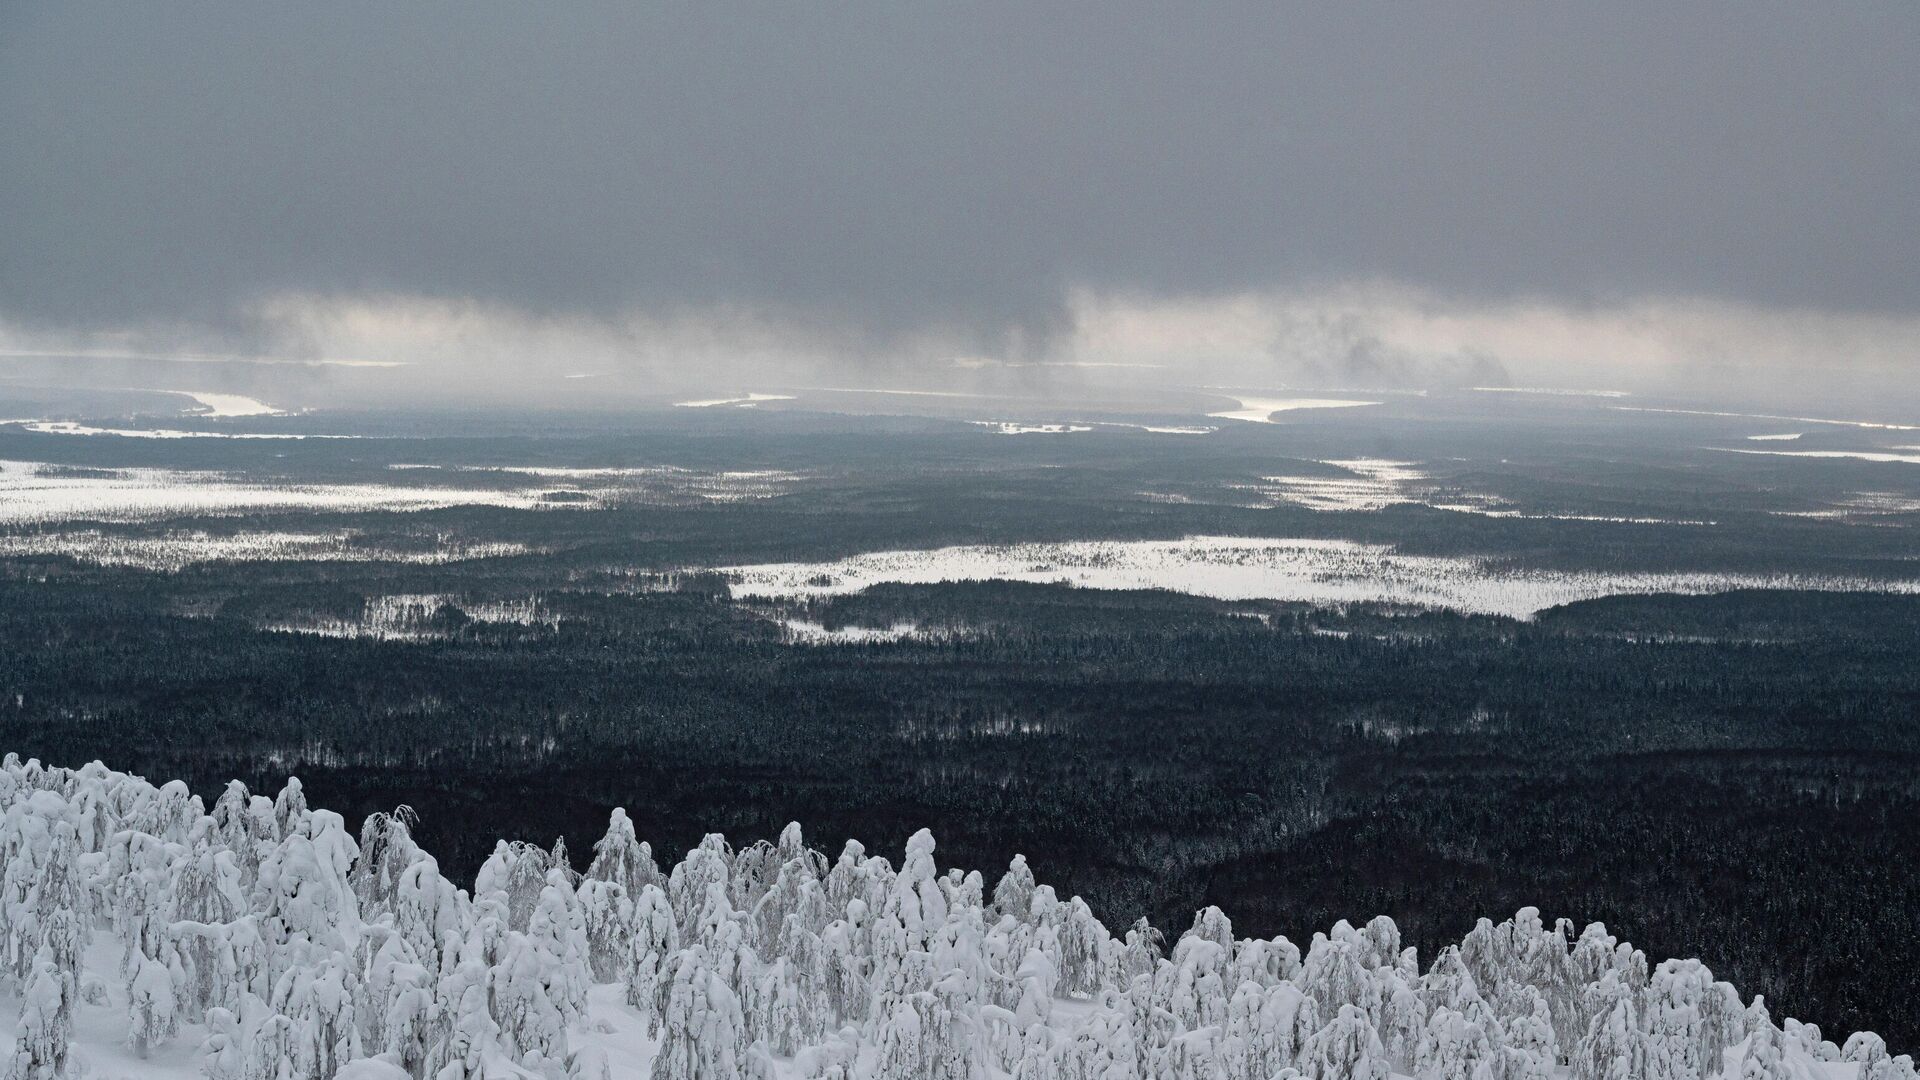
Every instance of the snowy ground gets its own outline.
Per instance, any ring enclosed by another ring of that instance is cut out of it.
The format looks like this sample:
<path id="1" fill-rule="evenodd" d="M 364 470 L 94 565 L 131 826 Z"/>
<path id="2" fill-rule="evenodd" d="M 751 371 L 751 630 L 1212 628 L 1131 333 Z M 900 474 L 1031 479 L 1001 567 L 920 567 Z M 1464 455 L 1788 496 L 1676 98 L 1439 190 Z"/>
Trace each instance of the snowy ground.
<path id="1" fill-rule="evenodd" d="M 183 1023 L 176 1037 L 142 1057 L 127 1042 L 128 991 L 125 979 L 118 975 L 119 943 L 108 934 L 98 934 L 86 954 L 86 968 L 100 996 L 95 1003 L 80 1003 L 75 1016 L 75 1054 L 79 1067 L 69 1080 L 204 1080 L 206 1026 Z M 605 1062 L 610 1080 L 649 1078 L 660 1041 L 647 1035 L 645 1019 L 623 1001 L 623 986 L 608 983 L 589 990 L 587 1019 L 572 1032 L 572 1043 L 586 1059 Z M 0 1046 L 11 1046 L 16 1038 L 20 1004 L 18 993 L 0 994 Z M 500 1056 L 488 1062 L 486 1080 L 543 1080 Z M 781 1080 L 800 1075 L 789 1062 L 780 1063 Z"/>
<path id="2" fill-rule="evenodd" d="M 1665 593 L 1704 594 L 1759 588 L 1920 593 L 1920 579 L 1893 582 L 1831 576 L 1710 573 L 1583 573 L 1515 567 L 1480 557 L 1447 557 L 1403 554 L 1389 546 L 1343 540 L 1200 537 L 1166 541 L 1093 541 L 872 552 L 830 562 L 761 564 L 722 568 L 736 596 L 794 599 L 855 593 L 879 583 L 930 584 L 951 581 L 1005 580 L 1104 589 L 1162 589 L 1227 600 L 1265 599 L 1335 605 L 1366 602 L 1404 604 L 1526 619 L 1549 607 L 1608 595 Z"/>
<path id="3" fill-rule="evenodd" d="M 70 1080 L 205 1080 L 203 1046 L 207 1032 L 203 1025 L 183 1024 L 173 1040 L 142 1058 L 126 1043 L 127 992 L 122 979 L 114 977 L 118 944 L 102 934 L 87 953 L 88 970 L 110 976 L 99 979 L 102 1003 L 80 1005 L 76 1014 L 74 1053 L 79 1067 Z M 589 989 L 587 1017 L 569 1035 L 590 1078 L 604 1065 L 606 1080 L 649 1080 L 661 1042 L 647 1033 L 645 1019 L 623 1000 L 623 986 L 605 983 Z M 1804 1080 L 1858 1080 L 1860 1068 L 1856 1063 L 1819 1061 L 1799 1055 L 1792 1063 Z M 1092 1011 L 1087 1001 L 1056 998 L 1051 1017 L 1059 1030 L 1070 1035 L 1085 1025 Z M 484 1080 L 544 1080 L 497 1054 L 486 1062 Z M 16 1036 L 19 1002 L 16 994 L 0 996 L 0 1045 L 11 1045 Z M 1746 1047 L 1744 1040 L 1725 1051 L 1720 1078 L 1741 1080 L 1740 1064 Z M 775 1060 L 775 1080 L 801 1080 L 805 1073 L 794 1060 Z M 1571 1071 L 1564 1067 L 1554 1069 L 1555 1080 L 1567 1078 Z M 1392 1072 L 1388 1080 L 1419 1080 L 1406 1074 Z M 1010 1074 L 989 1068 L 993 1080 L 1001 1080 Z"/>
<path id="4" fill-rule="evenodd" d="M 778 470 L 707 471 L 659 467 L 627 469 L 562 469 L 528 466 L 445 468 L 449 476 L 497 474 L 551 483 L 523 483 L 518 486 L 461 486 L 456 484 L 320 483 L 283 483 L 217 471 L 158 468 L 77 469 L 37 462 L 0 461 L 0 526 L 80 520 L 129 522 L 195 515 L 228 515 L 285 510 L 325 512 L 410 511 L 460 506 L 488 506 L 519 509 L 587 508 L 615 503 L 656 500 L 726 502 L 772 497 L 784 491 L 799 477 Z M 441 466 L 401 466 L 392 468 L 443 470 Z"/>
<path id="5" fill-rule="evenodd" d="M 1330 476 L 1299 476 L 1281 475 L 1262 477 L 1263 485 L 1251 488 L 1270 499 L 1300 505 L 1316 510 L 1343 511 L 1379 510 L 1394 504 L 1421 501 L 1416 485 L 1428 478 L 1416 463 L 1375 459 L 1327 460 L 1321 463 L 1340 469 L 1344 475 Z"/>
<path id="6" fill-rule="evenodd" d="M 1729 453 L 1810 459 L 1851 459 L 1879 463 L 1897 463 L 1920 464 L 1920 453 L 1897 451 L 1912 451 L 1911 447 L 1898 447 L 1880 451 L 1842 450 L 1810 451 L 1784 451 L 1726 448 L 1714 448 Z"/>
<path id="7" fill-rule="evenodd" d="M 212 418 L 223 418 L 268 415 L 285 415 L 284 411 L 253 398 L 235 394 L 192 391 L 168 391 L 186 396 L 194 400 L 198 407 L 193 411 L 200 415 Z"/>
<path id="8" fill-rule="evenodd" d="M 279 484 L 238 479 L 222 472 L 149 468 L 74 471 L 30 462 L 0 462 L 0 526 L 71 520 L 135 521 L 201 514 L 225 515 L 276 510 L 351 512 L 378 510 L 417 510 L 473 505 L 534 509 L 553 506 L 543 491 L 356 483 L 332 484 Z"/>
<path id="9" fill-rule="evenodd" d="M 1300 410 L 1347 408 L 1378 405 L 1378 401 L 1322 398 L 1278 397 L 1236 397 L 1237 408 L 1209 413 L 1208 417 L 1262 423 L 1273 423 L 1272 417 L 1275 413 Z"/>
<path id="10" fill-rule="evenodd" d="M 189 439 L 288 440 L 325 439 L 355 439 L 363 436 L 340 434 L 270 433 L 193 430 L 162 428 L 104 428 L 71 421 L 32 421 L 19 423 L 27 430 L 35 433 L 80 436 L 102 436 L 164 440 Z"/>
<path id="11" fill-rule="evenodd" d="M 438 539 L 429 546 L 405 548 L 364 543 L 353 532 L 287 532 L 247 531 L 219 535 L 200 530 L 172 530 L 152 536 L 117 535 L 93 530 L 57 531 L 0 535 L 0 557 L 64 555 L 95 565 L 132 567 L 163 572 L 176 572 L 192 565 L 215 561 L 287 561 L 386 562 L 422 565 L 436 565 L 472 559 L 524 555 L 539 549 L 516 542 L 470 542 L 449 538 Z"/>

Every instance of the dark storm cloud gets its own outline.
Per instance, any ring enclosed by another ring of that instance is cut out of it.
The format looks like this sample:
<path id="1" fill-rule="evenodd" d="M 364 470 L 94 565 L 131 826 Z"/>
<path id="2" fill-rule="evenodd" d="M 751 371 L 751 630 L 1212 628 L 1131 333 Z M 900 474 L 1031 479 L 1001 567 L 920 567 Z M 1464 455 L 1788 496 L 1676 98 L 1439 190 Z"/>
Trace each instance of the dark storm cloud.
<path id="1" fill-rule="evenodd" d="M 162 320 L 217 324 L 271 293 L 400 294 L 497 302 L 530 312 L 672 311 L 729 303 L 862 331 L 951 332 L 999 349 L 1054 329 L 1072 287 L 1180 295 L 1386 277 L 1460 295 L 1542 294 L 1578 302 L 1649 293 L 1712 296 L 1756 304 L 1920 311 L 1914 244 L 1920 235 L 1920 5 L 1882 4 L 850 4 L 12 4 L 0 15 L 0 315 L 28 325 L 94 327 Z"/>

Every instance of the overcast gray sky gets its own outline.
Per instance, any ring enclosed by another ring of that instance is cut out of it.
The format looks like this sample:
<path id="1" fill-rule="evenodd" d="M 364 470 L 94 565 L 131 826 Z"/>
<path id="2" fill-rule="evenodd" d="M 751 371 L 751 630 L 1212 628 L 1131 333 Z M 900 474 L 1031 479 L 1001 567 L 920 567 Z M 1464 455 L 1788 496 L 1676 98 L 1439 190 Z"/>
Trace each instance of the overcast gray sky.
<path id="1" fill-rule="evenodd" d="M 949 349 L 1000 357 L 1042 354 L 1085 328 L 1088 304 L 1172 305 L 1386 287 L 1468 312 L 1541 304 L 1571 314 L 1679 301 L 1738 312 L 1810 311 L 1892 327 L 1894 355 L 1920 310 L 1920 3 L 1139 4 L 1119 3 L 449 4 L 5 4 L 0 16 L 0 318 L 20 342 L 130 330 L 203 347 L 379 348 L 388 339 L 340 312 L 406 307 L 411 347 L 421 347 L 423 311 L 537 326 L 528 346 L 616 353 L 663 326 L 755 325 L 754 348 L 777 353 L 783 334 L 883 357 Z"/>

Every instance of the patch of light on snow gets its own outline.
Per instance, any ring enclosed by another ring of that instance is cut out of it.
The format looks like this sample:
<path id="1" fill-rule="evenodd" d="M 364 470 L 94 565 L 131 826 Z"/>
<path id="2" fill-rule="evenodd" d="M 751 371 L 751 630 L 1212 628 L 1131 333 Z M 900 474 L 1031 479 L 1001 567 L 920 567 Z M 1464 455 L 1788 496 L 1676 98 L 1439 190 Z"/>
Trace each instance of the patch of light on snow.
<path id="1" fill-rule="evenodd" d="M 1235 397 L 1238 408 L 1206 414 L 1212 418 L 1264 423 L 1272 423 L 1273 414 L 1286 411 L 1345 408 L 1380 405 L 1378 401 L 1322 398 Z"/>
<path id="2" fill-rule="evenodd" d="M 221 535 L 198 530 L 176 530 L 155 536 L 125 536 L 87 530 L 61 532 L 0 535 L 0 557 L 63 555 L 97 565 L 175 572 L 196 564 L 217 561 L 311 561 L 378 562 L 425 565 L 526 554 L 536 550 L 519 542 L 469 542 L 441 539 L 431 548 L 412 550 L 358 544 L 354 533 L 245 532 Z"/>
<path id="3" fill-rule="evenodd" d="M 1389 546 L 1342 540 L 1204 537 L 1165 541 L 1086 541 L 873 552 L 831 562 L 763 564 L 720 568 L 735 596 L 794 600 L 855 593 L 879 583 L 928 584 L 956 581 L 1003 580 L 1103 589 L 1161 589 L 1228 600 L 1279 600 L 1322 604 L 1389 603 L 1527 618 L 1548 607 L 1609 595 L 1665 593 L 1704 594 L 1751 588 L 1920 593 L 1920 580 L 1883 581 L 1822 575 L 1683 572 L 1578 572 L 1512 567 L 1490 557 L 1406 555 Z"/>
<path id="4" fill-rule="evenodd" d="M 738 397 L 684 401 L 675 403 L 676 407 L 701 408 L 731 406 L 752 407 L 762 402 L 788 400 L 794 400 L 793 395 L 756 393 L 750 393 Z"/>
<path id="5" fill-rule="evenodd" d="M 1395 504 L 1417 501 L 1408 490 L 1408 484 L 1427 478 L 1415 463 L 1376 459 L 1347 459 L 1321 462 L 1345 470 L 1346 476 L 1268 476 L 1261 479 L 1265 486 L 1254 489 L 1269 497 L 1321 511 L 1362 511 L 1379 510 Z"/>
<path id="6" fill-rule="evenodd" d="M 1764 434 L 1746 436 L 1749 441 L 1796 441 L 1803 437 L 1803 433 L 1783 433 L 1781 434 Z"/>

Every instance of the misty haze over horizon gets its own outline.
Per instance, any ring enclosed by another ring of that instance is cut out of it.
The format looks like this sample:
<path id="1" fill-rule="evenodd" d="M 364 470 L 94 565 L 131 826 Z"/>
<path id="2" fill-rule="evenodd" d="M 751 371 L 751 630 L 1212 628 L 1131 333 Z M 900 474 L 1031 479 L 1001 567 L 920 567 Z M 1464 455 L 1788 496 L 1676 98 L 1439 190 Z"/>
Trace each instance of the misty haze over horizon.
<path id="1" fill-rule="evenodd" d="M 876 5 L 717 9 L 587 5 L 537 12 L 497 7 L 15 6 L 0 22 L 0 370 L 0 398 L 70 388 L 152 388 L 248 393 L 284 407 L 488 407 L 582 410 L 806 388 L 919 389 L 1062 403 L 1143 401 L 1208 387 L 1429 389 L 1495 385 L 1617 390 L 1671 402 L 1866 410 L 1879 420 L 1920 416 L 1920 276 L 1911 271 L 1920 221 L 1920 10 L 1884 2 L 1823 11 L 1791 5 L 1607 8 L 1220 5 L 1201 17 L 1146 7 L 976 4 L 913 12 Z"/>

